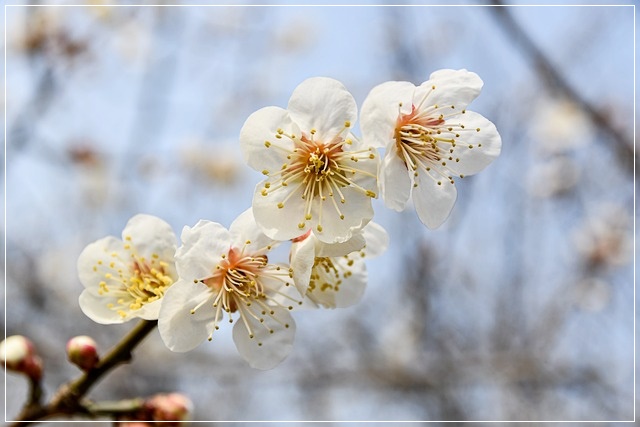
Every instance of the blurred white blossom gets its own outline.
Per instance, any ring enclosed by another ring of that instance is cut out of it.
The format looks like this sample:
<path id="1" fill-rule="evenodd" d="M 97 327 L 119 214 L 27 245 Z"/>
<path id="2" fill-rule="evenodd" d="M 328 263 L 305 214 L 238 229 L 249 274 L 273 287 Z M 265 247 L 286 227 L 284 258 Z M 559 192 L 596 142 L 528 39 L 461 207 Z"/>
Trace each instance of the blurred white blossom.
<path id="1" fill-rule="evenodd" d="M 186 142 L 186 145 L 181 150 L 180 155 L 186 170 L 214 183 L 227 186 L 235 184 L 240 177 L 242 164 L 237 152 L 237 145 L 234 150 L 226 144 L 214 141 L 207 145 L 202 142 L 196 141 Z"/>
<path id="2" fill-rule="evenodd" d="M 602 206 L 585 220 L 573 233 L 573 242 L 578 252 L 590 267 L 596 267 L 619 266 L 628 263 L 631 259 L 633 246 L 633 242 L 631 226 L 632 222 L 630 214 L 622 206 L 607 204 Z"/>
<path id="3" fill-rule="evenodd" d="M 586 311 L 595 312 L 603 310 L 609 303 L 611 297 L 610 284 L 600 278 L 592 277 L 588 277 L 578 282 L 574 288 L 574 300 L 578 307 Z"/>
<path id="4" fill-rule="evenodd" d="M 527 182 L 530 193 L 534 196 L 540 198 L 545 198 L 557 196 L 571 190 L 578 182 L 580 175 L 578 167 L 574 161 L 566 156 L 559 155 L 552 157 L 546 161 L 542 161 L 533 167 L 530 171 Z"/>
<path id="5" fill-rule="evenodd" d="M 580 107 L 567 99 L 546 98 L 537 104 L 533 116 L 532 128 L 536 147 L 544 154 L 560 154 L 584 146 L 591 141 L 594 130 L 593 125 Z"/>

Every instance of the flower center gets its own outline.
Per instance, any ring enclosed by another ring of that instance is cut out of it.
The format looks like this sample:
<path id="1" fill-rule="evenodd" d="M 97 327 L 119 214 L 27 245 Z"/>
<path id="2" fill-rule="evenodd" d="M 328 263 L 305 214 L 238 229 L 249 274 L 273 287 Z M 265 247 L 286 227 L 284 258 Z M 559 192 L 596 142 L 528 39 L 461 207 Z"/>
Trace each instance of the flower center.
<path id="1" fill-rule="evenodd" d="M 342 282 L 341 275 L 339 270 L 330 257 L 316 257 L 314 263 L 309 284 L 307 290 L 307 292 L 331 290 L 337 292 Z"/>
<path id="2" fill-rule="evenodd" d="M 208 286 L 218 295 L 214 304 L 216 308 L 218 303 L 224 311 L 229 313 L 233 313 L 237 311 L 239 302 L 245 302 L 250 299 L 264 298 L 264 288 L 259 277 L 262 269 L 266 267 L 268 263 L 268 259 L 266 255 L 249 256 L 242 256 L 238 250 L 231 248 L 228 254 L 218 265 L 214 274 L 210 277 L 201 281 Z"/>
<path id="3" fill-rule="evenodd" d="M 174 279 L 169 271 L 169 265 L 165 262 L 159 260 L 158 254 L 153 254 L 150 260 L 136 254 L 129 243 L 124 243 L 124 250 L 130 253 L 128 260 L 123 260 L 117 252 L 111 253 L 111 261 L 98 260 L 94 267 L 94 271 L 102 270 L 104 279 L 99 284 L 98 294 L 102 295 L 106 294 L 116 298 L 116 302 L 107 304 L 108 308 L 117 311 L 122 318 L 126 317 L 128 311 L 137 310 L 149 303 L 157 300 L 163 296 L 166 289 L 174 283 Z"/>
<path id="4" fill-rule="evenodd" d="M 214 296 L 212 306 L 215 310 L 214 325 L 214 330 L 218 330 L 224 311 L 228 314 L 238 313 L 246 328 L 250 338 L 254 337 L 255 332 L 251 324 L 256 320 L 271 333 L 275 333 L 265 322 L 266 316 L 288 328 L 288 324 L 282 323 L 277 317 L 274 306 L 278 306 L 290 310 L 294 309 L 292 305 L 285 305 L 281 302 L 288 299 L 299 304 L 303 303 L 278 290 L 282 285 L 289 286 L 293 274 L 291 269 L 285 269 L 277 265 L 268 263 L 268 257 L 259 251 L 255 254 L 246 254 L 244 249 L 231 248 L 228 253 L 222 255 L 222 259 L 211 276 L 200 280 L 195 280 L 208 286 Z M 204 300 L 190 311 L 192 315 L 211 299 Z M 229 315 L 229 322 L 233 323 L 233 319 Z M 211 334 L 209 340 L 213 339 Z"/>
<path id="5" fill-rule="evenodd" d="M 287 161 L 278 172 L 274 172 L 264 169 L 263 173 L 271 178 L 265 184 L 260 193 L 264 196 L 282 191 L 282 197 L 276 206 L 281 209 L 295 194 L 304 200 L 303 216 L 297 227 L 302 230 L 306 227 L 306 222 L 312 219 L 317 211 L 317 231 L 322 232 L 322 222 L 323 202 L 330 200 L 338 217 L 344 219 L 340 205 L 346 202 L 342 189 L 349 186 L 356 188 L 368 197 L 376 197 L 375 193 L 362 187 L 355 182 L 359 177 L 365 175 L 375 179 L 375 175 L 368 171 L 355 166 L 359 160 L 371 160 L 376 158 L 373 149 L 348 151 L 353 142 L 348 136 L 349 122 L 345 122 L 345 128 L 329 141 L 318 141 L 315 136 L 317 131 L 313 129 L 299 136 L 287 134 L 280 128 L 275 135 L 276 141 L 287 136 L 293 143 L 293 148 L 284 148 L 276 142 L 266 141 L 264 147 L 285 151 Z"/>
<path id="6" fill-rule="evenodd" d="M 444 140 L 438 136 L 442 133 L 439 128 L 444 122 L 444 118 L 421 117 L 418 110 L 412 105 L 412 113 L 405 115 L 399 115 L 396 125 L 395 132 L 396 147 L 407 168 L 415 170 L 425 161 L 431 163 L 440 161 L 441 157 L 441 149 L 438 144 Z M 447 140 L 445 141 L 455 146 L 455 142 Z"/>
<path id="7" fill-rule="evenodd" d="M 435 180 L 438 185 L 442 185 L 442 178 L 454 184 L 454 179 L 448 166 L 449 162 L 460 162 L 460 158 L 455 155 L 459 149 L 470 149 L 483 146 L 479 143 L 464 146 L 460 142 L 461 133 L 468 131 L 480 132 L 480 129 L 466 129 L 463 124 L 447 121 L 448 117 L 442 111 L 446 108 L 435 105 L 429 108 L 421 109 L 412 104 L 412 112 L 408 114 L 399 114 L 396 123 L 394 134 L 396 152 L 407 168 L 414 171 L 414 177 L 418 177 L 418 171 L 426 171 L 428 176 Z M 465 109 L 449 115 L 454 116 L 465 113 Z M 450 106 L 449 111 L 455 110 L 455 106 Z"/>
<path id="8" fill-rule="evenodd" d="M 330 160 L 326 153 L 321 152 L 320 146 L 312 153 L 310 153 L 307 163 L 307 168 L 306 166 L 305 171 L 306 175 L 315 174 L 317 180 L 322 180 L 327 172 L 328 166 Z"/>

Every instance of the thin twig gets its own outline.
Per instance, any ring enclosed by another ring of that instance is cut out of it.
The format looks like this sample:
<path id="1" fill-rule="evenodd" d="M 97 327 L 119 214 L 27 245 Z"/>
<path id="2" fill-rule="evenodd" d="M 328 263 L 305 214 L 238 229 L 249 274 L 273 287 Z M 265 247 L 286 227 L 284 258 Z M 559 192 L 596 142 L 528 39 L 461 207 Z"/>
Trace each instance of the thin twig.
<path id="1" fill-rule="evenodd" d="M 113 368 L 120 364 L 129 362 L 132 357 L 132 352 L 135 348 L 157 325 L 157 320 L 143 320 L 132 330 L 102 358 L 96 367 L 86 372 L 78 378 L 61 386 L 48 404 L 43 406 L 39 404 L 25 406 L 13 426 L 22 426 L 31 424 L 36 421 L 63 415 L 71 415 L 75 414 L 93 417 L 97 416 L 91 405 L 83 402 L 83 398 L 92 386 Z M 98 415 L 104 415 L 104 411 L 100 411 Z"/>
<path id="2" fill-rule="evenodd" d="M 521 49 L 532 61 L 540 72 L 541 77 L 546 85 L 555 90 L 574 103 L 583 111 L 598 128 L 611 136 L 612 140 L 616 143 L 615 152 L 619 159 L 620 164 L 624 165 L 627 171 L 632 172 L 634 151 L 632 140 L 611 122 L 607 113 L 597 108 L 585 99 L 579 92 L 575 90 L 518 23 L 505 5 L 502 0 L 493 0 L 493 4 L 500 7 L 492 7 L 488 8 L 496 18 L 498 22 L 508 34 L 508 39 L 518 44 Z"/>

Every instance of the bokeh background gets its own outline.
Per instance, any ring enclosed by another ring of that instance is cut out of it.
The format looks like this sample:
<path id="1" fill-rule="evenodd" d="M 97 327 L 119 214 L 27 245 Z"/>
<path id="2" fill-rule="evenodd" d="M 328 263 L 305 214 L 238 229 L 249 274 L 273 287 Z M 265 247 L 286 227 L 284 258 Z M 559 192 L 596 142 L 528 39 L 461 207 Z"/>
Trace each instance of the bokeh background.
<path id="1" fill-rule="evenodd" d="M 328 76 L 342 81 L 361 105 L 371 87 L 388 80 L 407 80 L 419 84 L 438 68 L 466 68 L 479 74 L 485 83 L 482 95 L 468 107 L 494 121 L 503 138 L 503 154 L 481 174 L 458 181 L 459 199 L 447 223 L 436 231 L 422 227 L 412 208 L 397 214 L 374 200 L 375 219 L 390 232 L 390 250 L 369 265 L 370 281 L 363 301 L 352 308 L 294 313 L 298 326 L 294 351 L 278 368 L 265 372 L 250 369 L 237 353 L 227 330 L 188 354 L 170 353 L 155 332 L 138 349 L 133 363 L 119 368 L 90 392 L 91 398 L 112 400 L 172 391 L 184 392 L 193 400 L 195 420 L 583 420 L 614 421 L 634 418 L 634 8 L 630 6 L 520 7 L 466 6 L 454 7 L 119 7 L 101 0 L 74 7 L 7 7 L 4 11 L 6 54 L 6 226 L 5 333 L 30 336 L 45 360 L 45 386 L 49 397 L 59 384 L 79 374 L 65 359 L 64 344 L 72 335 L 91 334 L 105 351 L 134 325 L 98 326 L 81 313 L 76 300 L 82 289 L 76 275 L 76 258 L 85 245 L 108 234 L 119 235 L 129 217 L 144 211 L 164 218 L 178 231 L 202 218 L 228 224 L 251 203 L 253 188 L 262 177 L 243 163 L 236 138 L 247 115 L 266 105 L 285 106 L 293 89 L 307 77 Z M 6 375 L 6 417 L 16 416 L 26 395 L 26 381 L 14 375 Z"/>

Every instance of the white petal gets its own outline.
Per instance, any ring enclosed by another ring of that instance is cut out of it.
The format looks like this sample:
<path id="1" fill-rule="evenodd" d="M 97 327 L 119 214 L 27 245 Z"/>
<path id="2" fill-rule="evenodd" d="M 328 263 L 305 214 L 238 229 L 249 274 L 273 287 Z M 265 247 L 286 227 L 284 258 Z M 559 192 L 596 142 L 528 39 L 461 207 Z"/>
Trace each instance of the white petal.
<path id="1" fill-rule="evenodd" d="M 122 241 L 112 236 L 107 236 L 92 243 L 86 246 L 79 256 L 77 264 L 79 279 L 85 288 L 97 290 L 101 281 L 105 280 L 104 274 L 99 271 L 94 271 L 94 267 L 101 265 L 108 265 L 112 260 L 118 263 L 117 268 L 121 268 L 125 271 L 128 271 L 128 265 L 124 264 L 122 259 L 129 259 L 129 255 L 124 250 L 124 245 Z M 116 256 L 112 256 L 115 252 Z"/>
<path id="2" fill-rule="evenodd" d="M 412 83 L 404 82 L 390 81 L 377 86 L 372 89 L 363 103 L 360 117 L 363 140 L 368 144 L 377 148 L 387 146 L 389 142 L 393 140 L 396 123 L 400 113 L 408 115 L 411 111 L 411 106 L 414 92 L 416 88 Z"/>
<path id="3" fill-rule="evenodd" d="M 452 105 L 458 110 L 465 109 L 467 105 L 477 97 L 482 89 L 483 83 L 477 74 L 464 70 L 453 70 L 445 69 L 432 73 L 429 80 L 423 83 L 417 91 L 414 99 L 414 103 L 419 102 L 427 92 L 431 92 L 424 106 L 432 106 L 435 104 L 441 107 L 448 107 Z M 435 85 L 435 89 L 431 88 Z"/>
<path id="4" fill-rule="evenodd" d="M 107 304 L 111 303 L 115 303 L 115 298 L 109 298 L 94 294 L 90 290 L 86 289 L 79 295 L 79 305 L 84 314 L 96 323 L 105 324 L 116 324 L 125 322 L 131 320 L 134 316 L 127 312 L 127 317 L 123 317 L 114 310 L 107 307 Z"/>
<path id="5" fill-rule="evenodd" d="M 309 132 L 312 128 L 317 130 L 316 138 L 320 140 L 331 140 L 345 129 L 345 122 L 348 121 L 354 124 L 357 118 L 357 106 L 353 97 L 339 81 L 323 77 L 316 77 L 305 80 L 295 89 L 291 97 L 287 108 L 293 120 L 304 131 Z"/>
<path id="6" fill-rule="evenodd" d="M 324 260 L 313 269 L 313 274 L 317 277 L 314 288 L 309 290 L 306 295 L 308 300 L 316 305 L 316 307 L 321 306 L 327 308 L 343 308 L 356 304 L 361 298 L 366 287 L 367 279 L 366 269 L 364 261 L 360 253 L 352 253 L 347 257 L 333 257 L 329 259 L 331 264 L 327 264 L 327 259 Z"/>
<path id="7" fill-rule="evenodd" d="M 405 209 L 406 205 L 411 193 L 412 185 L 412 172 L 410 172 L 398 153 L 395 143 L 391 143 L 387 148 L 387 151 L 382 162 L 379 185 L 381 194 L 386 206 L 399 212 Z"/>
<path id="8" fill-rule="evenodd" d="M 229 228 L 231 236 L 232 246 L 240 248 L 244 247 L 247 253 L 257 254 L 266 252 L 267 246 L 274 246 L 277 242 L 266 236 L 256 222 L 253 213 L 252 208 L 249 208 L 236 218 Z M 246 244 L 247 240 L 251 243 Z"/>
<path id="9" fill-rule="evenodd" d="M 342 194 L 344 195 L 345 203 L 340 203 L 339 197 L 336 197 L 336 203 L 345 219 L 341 219 L 329 197 L 324 201 L 318 201 L 314 206 L 312 210 L 312 220 L 310 221 L 314 235 L 321 241 L 325 243 L 340 243 L 348 241 L 353 235 L 357 231 L 363 227 L 370 221 L 374 214 L 372 206 L 371 198 L 358 189 L 350 186 L 341 189 Z M 318 231 L 318 225 L 322 225 L 322 231 Z M 320 206 L 322 209 L 322 214 L 320 217 L 319 210 Z"/>
<path id="10" fill-rule="evenodd" d="M 315 260 L 315 248 L 317 240 L 312 234 L 305 239 L 301 241 L 293 243 L 291 247 L 290 258 L 290 265 L 293 272 L 293 280 L 296 287 L 301 296 L 304 296 L 308 287 L 312 268 Z"/>
<path id="11" fill-rule="evenodd" d="M 259 312 L 254 315 L 264 318 L 264 324 L 249 314 L 244 316 L 253 335 L 251 339 L 250 333 L 242 319 L 238 319 L 233 329 L 233 338 L 240 355 L 254 368 L 264 370 L 270 369 L 276 366 L 287 357 L 292 348 L 295 334 L 295 323 L 288 310 L 280 307 L 272 307 L 274 314 L 270 316 L 259 316 Z M 242 306 L 242 310 L 250 309 Z"/>
<path id="12" fill-rule="evenodd" d="M 305 233 L 311 226 L 309 222 L 305 222 L 304 215 L 304 202 L 301 198 L 302 190 L 296 189 L 294 184 L 288 187 L 283 187 L 277 191 L 271 191 L 265 196 L 261 195 L 262 183 L 256 187 L 252 204 L 254 217 L 257 223 L 265 235 L 272 239 L 278 240 L 282 241 L 292 239 Z M 291 190 L 297 193 L 290 196 L 283 204 L 283 208 L 278 208 L 278 204 L 287 198 Z M 306 223 L 304 228 L 297 227 L 301 223 Z"/>
<path id="13" fill-rule="evenodd" d="M 181 237 L 183 244 L 176 252 L 176 267 L 180 277 L 187 280 L 199 280 L 210 276 L 220 261 L 223 254 L 226 256 L 230 248 L 230 233 L 220 224 L 204 220 L 200 220 L 193 228 L 188 227 L 184 227 Z"/>
<path id="14" fill-rule="evenodd" d="M 153 320 L 158 319 L 162 301 L 162 298 L 156 300 L 149 303 L 143 304 L 141 308 L 137 310 L 132 312 L 135 316 L 147 320 Z"/>
<path id="15" fill-rule="evenodd" d="M 129 242 L 136 252 L 136 255 L 150 260 L 154 253 L 162 260 L 166 262 L 172 262 L 175 252 L 177 244 L 177 239 L 173 230 L 169 224 L 163 220 L 152 215 L 138 214 L 131 218 L 126 225 L 122 233 L 123 241 Z"/>
<path id="16" fill-rule="evenodd" d="M 340 284 L 339 289 L 335 296 L 335 308 L 343 308 L 351 306 L 359 302 L 363 295 L 366 288 L 367 280 L 367 275 L 365 263 L 359 254 L 355 254 L 350 257 L 355 262 L 350 266 L 347 265 L 347 260 L 343 258 L 339 258 L 338 262 L 344 269 L 348 269 L 351 273 L 348 277 L 344 278 L 342 283 Z"/>
<path id="17" fill-rule="evenodd" d="M 347 255 L 352 252 L 362 249 L 365 245 L 365 238 L 362 231 L 367 228 L 371 223 L 369 223 L 361 230 L 356 231 L 350 239 L 342 243 L 326 244 L 316 239 L 316 257 L 337 257 Z"/>
<path id="18" fill-rule="evenodd" d="M 244 158 L 250 167 L 260 172 L 264 170 L 275 171 L 279 170 L 283 163 L 287 162 L 286 151 L 293 151 L 294 143 L 287 137 L 275 138 L 279 128 L 287 134 L 293 134 L 299 136 L 299 131 L 292 121 L 288 112 L 281 107 L 264 107 L 250 115 L 245 122 L 241 130 L 239 139 Z M 274 146 L 285 147 L 284 152 Z M 264 143 L 268 141 L 271 145 L 269 148 Z"/>
<path id="19" fill-rule="evenodd" d="M 327 243 L 333 243 L 344 242 L 351 238 L 354 232 L 362 228 L 373 216 L 373 209 L 371 203 L 371 198 L 358 189 L 350 186 L 339 189 L 344 196 L 345 203 L 341 203 L 339 194 L 335 193 L 333 197 L 340 213 L 336 209 L 329 194 L 324 201 L 316 197 L 312 202 L 310 221 L 305 218 L 305 202 L 302 198 L 302 190 L 291 185 L 269 193 L 265 196 L 260 193 L 262 185 L 258 184 L 252 203 L 255 220 L 266 236 L 276 240 L 289 240 L 299 236 L 311 229 L 318 239 Z M 370 183 L 361 186 L 375 190 L 375 182 L 372 177 Z M 278 208 L 278 204 L 286 199 L 282 208 Z M 340 219 L 340 214 L 344 215 L 344 219 Z M 298 224 L 304 224 L 301 229 Z M 321 231 L 317 228 L 321 224 Z M 288 195 L 293 190 L 294 194 Z"/>
<path id="20" fill-rule="evenodd" d="M 466 111 L 465 115 L 460 115 L 460 121 L 468 131 L 462 133 L 454 151 L 451 155 L 460 159 L 460 162 L 448 162 L 449 168 L 456 174 L 471 175 L 479 172 L 482 170 L 497 158 L 501 150 L 501 139 L 494 124 L 479 114 L 471 111 Z M 469 148 L 470 144 L 475 147 Z M 452 120 L 457 122 L 457 118 Z M 479 133 L 476 129 L 480 129 Z M 481 144 L 480 148 L 477 144 Z"/>
<path id="21" fill-rule="evenodd" d="M 389 243 L 389 236 L 385 229 L 380 225 L 371 221 L 363 230 L 363 235 L 366 241 L 366 246 L 365 251 L 367 259 L 368 258 L 376 257 L 383 253 L 387 248 Z"/>
<path id="22" fill-rule="evenodd" d="M 162 340 L 170 350 L 178 352 L 185 352 L 193 349 L 208 337 L 214 328 L 215 311 L 208 302 L 191 315 L 191 310 L 213 296 L 207 286 L 203 284 L 181 279 L 169 288 L 163 298 L 158 321 L 158 327 Z"/>
<path id="23" fill-rule="evenodd" d="M 432 229 L 439 227 L 448 217 L 452 209 L 456 199 L 457 193 L 455 186 L 447 179 L 435 174 L 430 176 L 428 172 L 420 170 L 418 180 L 418 186 L 413 189 L 413 200 L 419 219 L 428 227 Z M 439 181 L 441 185 L 436 184 Z"/>

